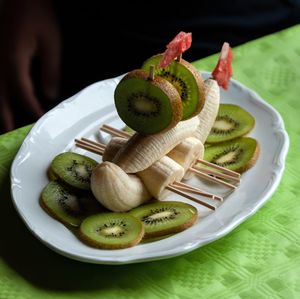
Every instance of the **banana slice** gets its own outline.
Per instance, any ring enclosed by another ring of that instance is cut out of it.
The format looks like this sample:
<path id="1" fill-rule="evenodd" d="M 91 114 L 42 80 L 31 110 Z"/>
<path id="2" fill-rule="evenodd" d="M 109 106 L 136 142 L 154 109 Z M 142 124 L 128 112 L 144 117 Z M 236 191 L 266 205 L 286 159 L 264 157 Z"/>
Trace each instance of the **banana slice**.
<path id="1" fill-rule="evenodd" d="M 184 168 L 185 176 L 184 174 L 184 179 L 188 179 L 194 174 L 191 172 L 187 170 L 194 165 L 197 160 L 198 159 L 202 159 L 204 155 L 204 146 L 201 141 L 200 142 L 197 138 L 191 137 L 187 138 L 182 142 L 178 145 L 171 151 L 167 154 L 168 156 L 179 164 Z"/>
<path id="2" fill-rule="evenodd" d="M 98 201 L 104 206 L 110 210 L 116 212 L 125 212 L 144 203 L 152 197 L 139 177 L 135 175 L 128 175 L 118 166 L 108 161 L 100 164 L 94 169 L 91 178 L 91 190 Z"/>
<path id="3" fill-rule="evenodd" d="M 106 146 L 104 152 L 102 156 L 102 161 L 107 161 L 112 162 L 114 158 L 118 152 L 126 143 L 128 139 L 127 138 L 117 137 L 112 137 L 108 144 Z"/>
<path id="4" fill-rule="evenodd" d="M 141 172 L 137 172 L 136 174 L 143 182 L 147 189 L 154 197 L 158 199 L 162 199 L 166 197 L 169 192 L 164 188 L 175 181 L 180 181 L 183 177 L 185 172 L 183 167 L 179 164 L 167 156 L 164 156 L 149 167 Z M 112 159 L 117 152 L 126 142 L 126 138 L 113 137 L 107 145 L 103 156 L 103 160 L 108 158 Z M 199 141 L 196 139 L 197 143 Z"/>
<path id="5" fill-rule="evenodd" d="M 185 172 L 195 163 L 197 159 L 202 158 L 204 154 L 204 147 L 201 141 L 200 142 L 197 138 L 191 137 L 187 138 L 167 154 L 168 156 L 169 157 L 178 163 L 183 167 Z"/>
<path id="6" fill-rule="evenodd" d="M 196 131 L 196 137 L 204 144 L 213 126 L 218 113 L 220 100 L 220 89 L 216 81 L 208 78 L 205 82 L 205 94 L 206 98 L 203 109 L 201 111 L 198 115 L 198 120 L 199 118 L 200 123 Z"/>
<path id="7" fill-rule="evenodd" d="M 137 133 L 130 138 L 117 154 L 113 160 L 113 162 L 119 166 L 127 173 L 136 173 L 144 170 L 171 151 L 172 149 L 186 138 L 194 136 L 199 124 L 199 118 L 197 116 L 188 120 L 180 122 L 173 128 L 166 132 L 157 134 L 144 136 Z"/>
<path id="8" fill-rule="evenodd" d="M 169 193 L 169 191 L 165 189 L 168 185 L 173 183 L 176 181 L 180 181 L 184 175 L 184 171 L 183 167 L 170 158 L 166 156 L 164 156 L 152 165 L 146 169 L 142 171 L 137 173 L 137 175 L 143 182 L 150 193 L 156 198 L 160 200 L 164 199 Z"/>
<path id="9" fill-rule="evenodd" d="M 183 179 L 189 179 L 192 175 L 192 173 L 188 171 L 189 167 L 193 166 L 197 159 L 202 159 L 204 155 L 204 147 L 202 143 L 198 139 L 193 137 L 187 138 L 167 154 L 167 156 L 176 162 L 183 167 L 185 174 Z M 107 145 L 103 157 L 103 161 L 112 161 L 114 157 L 121 148 L 126 142 L 127 140 L 124 138 L 117 137 L 113 137 Z"/>

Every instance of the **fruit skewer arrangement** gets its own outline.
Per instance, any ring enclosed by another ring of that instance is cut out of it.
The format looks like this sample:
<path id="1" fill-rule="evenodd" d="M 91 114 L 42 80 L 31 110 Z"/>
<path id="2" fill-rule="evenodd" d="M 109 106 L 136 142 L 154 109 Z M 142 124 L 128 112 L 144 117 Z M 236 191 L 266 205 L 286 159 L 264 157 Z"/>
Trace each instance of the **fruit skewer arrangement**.
<path id="1" fill-rule="evenodd" d="M 213 199 L 222 200 L 219 196 L 205 192 L 181 182 L 182 178 L 187 179 L 193 173 L 235 189 L 235 183 L 239 183 L 240 175 L 234 171 L 218 166 L 214 166 L 202 159 L 204 154 L 214 148 L 213 144 L 204 152 L 204 144 L 215 122 L 219 109 L 220 93 L 218 84 L 226 89 L 232 73 L 231 63 L 232 57 L 231 50 L 227 42 L 223 45 L 219 61 L 213 73 L 213 77 L 204 81 L 192 65 L 181 58 L 182 53 L 191 46 L 191 34 L 180 32 L 168 46 L 165 53 L 150 58 L 143 64 L 142 69 L 129 72 L 117 85 L 114 96 L 116 109 L 121 119 L 136 132 L 133 137 L 105 125 L 102 129 L 113 135 L 118 135 L 123 138 L 113 138 L 107 146 L 83 139 L 76 141 L 77 145 L 94 152 L 103 155 L 103 162 L 99 164 L 84 156 L 73 153 L 63 153 L 54 159 L 48 171 L 49 177 L 54 180 L 47 185 L 42 193 L 41 204 L 48 213 L 68 226 L 77 227 L 76 233 L 80 239 L 91 246 L 110 249 L 124 248 L 136 245 L 144 238 L 163 236 L 184 230 L 194 224 L 198 217 L 197 209 L 188 203 L 161 200 L 154 203 L 145 203 L 152 198 L 163 199 L 169 190 L 201 204 L 211 209 L 215 207 L 187 193 L 193 193 Z M 237 150 L 240 158 L 247 153 L 247 159 L 239 169 L 241 173 L 254 164 L 258 154 L 257 142 L 250 150 Z M 217 155 L 214 164 L 227 163 L 228 158 L 237 154 L 226 150 L 225 155 Z M 98 201 L 111 211 L 123 211 L 123 213 L 98 212 L 100 205 L 96 208 L 91 208 Z M 180 153 L 188 152 L 187 157 L 180 157 Z M 251 141 L 242 140 L 247 143 Z"/>
<path id="2" fill-rule="evenodd" d="M 236 172 L 217 165 L 203 160 L 204 151 L 204 147 L 202 143 L 197 138 L 191 137 L 186 139 L 168 153 L 167 155 L 180 164 L 184 167 L 185 172 L 190 171 L 211 181 L 219 183 L 231 188 L 235 189 L 237 187 L 229 183 L 228 185 L 226 182 L 216 180 L 215 178 L 221 178 L 238 183 L 240 182 L 240 174 Z M 119 137 L 125 139 L 132 137 L 129 133 L 119 130 L 107 125 L 104 125 L 99 129 L 113 136 Z M 100 144 L 84 138 L 81 141 L 85 141 L 87 146 L 92 145 L 96 146 Z M 194 166 L 195 162 L 206 165 L 210 167 L 210 169 L 199 166 Z M 187 172 L 183 178 L 187 179 L 190 177 Z M 124 144 L 124 140 L 120 139 L 120 147 Z M 213 175 L 208 177 L 204 175 L 206 174 Z M 77 140 L 78 143 L 85 143 Z M 218 170 L 218 171 L 211 170 L 211 168 Z M 120 149 L 118 146 L 118 150 Z"/>
<path id="3" fill-rule="evenodd" d="M 158 199 L 163 199 L 166 195 L 164 191 L 165 188 L 174 192 L 174 191 L 183 190 L 192 193 L 198 194 L 208 198 L 223 201 L 222 197 L 203 191 L 197 188 L 181 182 L 180 181 L 184 173 L 184 168 L 168 157 L 164 157 L 145 170 L 137 174 L 142 180 L 145 186 L 145 189 L 150 191 L 151 195 Z M 87 139 L 81 140 L 76 140 L 76 145 L 84 149 L 91 150 L 95 153 L 99 154 L 103 156 L 103 161 L 111 161 L 115 154 L 126 141 L 124 138 L 112 138 L 109 144 L 106 146 L 102 144 L 91 141 Z M 117 188 L 118 184 L 116 182 L 113 186 L 105 184 L 104 180 L 100 177 L 95 178 L 91 177 L 97 181 L 91 184 L 95 186 L 94 195 L 99 187 L 103 188 Z M 108 192 L 99 191 L 102 196 L 101 201 L 106 200 L 108 205 L 112 204 L 120 198 L 124 199 L 124 190 L 118 188 L 119 195 L 112 198 L 103 198 L 103 194 Z M 196 198 L 188 197 L 190 199 L 211 209 L 215 209 L 216 208 Z M 118 209 L 125 209 L 121 205 Z M 127 199 L 127 203 L 132 200 Z M 121 175 L 117 178 L 120 179 Z"/>

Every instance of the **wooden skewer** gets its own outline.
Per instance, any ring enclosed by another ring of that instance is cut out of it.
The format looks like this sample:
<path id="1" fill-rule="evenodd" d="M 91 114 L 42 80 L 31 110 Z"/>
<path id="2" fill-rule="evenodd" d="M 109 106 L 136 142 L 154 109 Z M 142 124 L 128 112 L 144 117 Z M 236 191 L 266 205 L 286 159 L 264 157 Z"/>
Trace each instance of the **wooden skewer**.
<path id="1" fill-rule="evenodd" d="M 205 202 L 186 193 L 180 190 L 179 190 L 175 187 L 171 185 L 170 185 L 165 188 L 184 197 L 200 204 L 212 210 L 216 210 L 216 207 Z"/>
<path id="2" fill-rule="evenodd" d="M 93 141 L 90 140 L 88 141 L 81 139 L 82 140 L 78 139 L 75 139 L 75 143 L 78 144 L 85 145 L 96 148 L 97 149 L 99 149 L 103 151 L 105 150 L 105 145 L 101 144 L 102 143 L 97 144 L 94 144 Z"/>
<path id="3" fill-rule="evenodd" d="M 235 177 L 239 177 L 241 176 L 240 174 L 236 172 L 225 168 L 210 162 L 200 159 L 199 159 L 195 162 L 198 162 L 205 165 L 210 167 L 213 168 L 217 169 L 223 172 L 224 173 L 230 174 L 231 175 Z"/>
<path id="4" fill-rule="evenodd" d="M 99 129 L 109 134 L 113 135 L 117 137 L 129 138 L 131 135 L 129 133 L 113 128 L 106 125 L 104 125 Z"/>
<path id="5" fill-rule="evenodd" d="M 239 177 L 235 177 L 231 175 L 225 174 L 217 171 L 211 170 L 204 168 L 199 167 L 198 165 L 194 165 L 193 168 L 198 170 L 209 175 L 213 175 L 214 177 L 227 179 L 233 181 L 234 181 L 238 183 L 240 182 L 240 178 Z"/>
<path id="6" fill-rule="evenodd" d="M 176 59 L 176 61 L 180 62 L 182 58 L 182 54 L 180 54 Z"/>
<path id="7" fill-rule="evenodd" d="M 84 139 L 84 140 L 75 139 L 75 144 L 79 147 L 87 150 L 100 155 L 103 155 L 104 150 L 102 145 L 93 145 L 93 143 L 89 140 L 85 138 Z M 211 209 L 215 210 L 215 207 L 196 198 L 186 193 L 181 191 L 177 186 L 170 185 L 166 187 L 166 188 L 189 199 L 205 206 Z M 219 197 L 215 195 L 204 192 L 197 188 L 189 186 L 189 185 L 182 183 L 186 186 L 184 191 L 197 194 L 214 199 L 218 199 Z"/>
<path id="8" fill-rule="evenodd" d="M 85 145 L 86 144 L 76 143 L 76 147 L 77 146 L 83 149 L 87 150 L 96 154 L 103 155 L 104 151 L 101 149 L 91 146 Z"/>
<path id="9" fill-rule="evenodd" d="M 100 147 L 104 149 L 105 149 L 106 145 L 102 143 L 97 142 L 83 137 L 78 141 L 82 142 L 82 141 L 98 147 Z"/>
<path id="10" fill-rule="evenodd" d="M 149 74 L 148 79 L 150 80 L 154 80 L 154 65 L 150 65 Z"/>
<path id="11" fill-rule="evenodd" d="M 204 173 L 202 173 L 202 172 L 191 167 L 190 166 L 189 170 L 194 173 L 200 177 L 204 178 L 215 183 L 218 183 L 225 186 L 229 187 L 233 189 L 234 189 L 238 188 L 236 186 L 221 180 Z"/>
<path id="12" fill-rule="evenodd" d="M 82 140 L 76 139 L 75 140 L 76 145 L 84 149 L 91 150 L 93 150 L 93 152 L 102 155 L 105 149 L 105 145 L 90 140 L 85 138 L 80 139 Z M 176 184 L 180 185 L 186 189 L 192 190 L 198 192 L 194 194 L 197 194 L 212 198 L 213 199 L 217 199 L 221 200 L 222 198 L 210 193 L 204 192 L 199 189 L 195 187 L 190 186 L 187 184 L 180 182 L 176 182 Z"/>
<path id="13" fill-rule="evenodd" d="M 217 178 L 218 177 L 211 176 L 207 174 L 202 172 L 198 169 L 196 169 L 192 167 L 190 167 L 189 170 L 190 170 L 198 176 L 213 182 L 232 188 L 236 188 L 237 187 L 229 183 L 223 181 Z M 100 129 L 104 131 L 113 135 L 117 135 L 120 137 L 124 137 L 120 135 L 124 132 L 122 130 L 120 134 L 120 130 L 116 129 L 106 125 L 103 125 Z M 196 160 L 199 161 L 201 160 Z M 206 160 L 205 162 L 207 162 Z M 215 165 L 214 163 L 213 165 Z"/>
<path id="14" fill-rule="evenodd" d="M 225 173 L 234 177 L 240 178 L 241 175 L 240 174 L 236 172 L 217 165 L 201 159 L 199 159 L 195 162 L 203 163 L 202 164 L 221 171 L 224 173 Z M 128 133 L 105 124 L 99 129 L 101 130 L 112 135 L 120 137 L 128 138 L 132 136 Z M 203 169 L 202 167 L 201 170 Z"/>
<path id="15" fill-rule="evenodd" d="M 187 189 L 192 190 L 189 192 L 196 194 L 212 199 L 214 199 L 218 200 L 222 202 L 223 200 L 223 198 L 214 194 L 200 190 L 200 189 L 184 183 L 182 182 L 176 181 L 172 184 L 175 185 L 177 188 L 186 189 L 182 191 L 187 191 Z"/>

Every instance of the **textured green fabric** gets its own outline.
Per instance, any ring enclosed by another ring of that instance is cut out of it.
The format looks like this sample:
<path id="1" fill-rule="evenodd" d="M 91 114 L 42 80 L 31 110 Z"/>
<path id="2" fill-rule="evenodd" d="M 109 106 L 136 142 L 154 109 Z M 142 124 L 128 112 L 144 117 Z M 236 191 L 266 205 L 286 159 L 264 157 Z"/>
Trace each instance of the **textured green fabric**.
<path id="1" fill-rule="evenodd" d="M 300 25 L 246 44 L 234 49 L 234 77 L 256 91 L 279 111 L 284 119 L 291 143 L 286 166 L 286 170 L 280 185 L 274 195 L 262 209 L 228 235 L 219 240 L 183 256 L 154 262 L 119 266 L 105 266 L 81 263 L 63 257 L 53 252 L 33 237 L 14 210 L 9 193 L 9 184 L 8 173 L 11 160 L 30 127 L 20 129 L 0 137 L 0 225 L 1 229 L 0 258 L 0 299 L 71 298 L 111 298 L 126 299 L 141 298 L 145 299 L 152 298 L 184 299 L 207 298 L 253 299 L 260 298 L 300 298 L 300 205 L 299 176 L 300 163 L 299 159 L 300 129 L 299 115 L 300 111 Z M 212 70 L 216 62 L 217 55 L 194 63 L 200 70 Z"/>

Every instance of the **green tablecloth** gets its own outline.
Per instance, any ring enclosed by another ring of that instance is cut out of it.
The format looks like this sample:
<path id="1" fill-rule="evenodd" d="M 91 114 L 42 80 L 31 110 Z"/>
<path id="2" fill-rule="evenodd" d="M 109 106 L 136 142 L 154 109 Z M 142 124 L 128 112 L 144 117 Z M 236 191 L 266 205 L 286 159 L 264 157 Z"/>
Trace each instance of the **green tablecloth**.
<path id="1" fill-rule="evenodd" d="M 300 298 L 300 204 L 299 177 L 300 163 L 299 159 L 300 131 L 299 115 L 300 111 L 300 25 L 286 30 L 254 41 L 234 49 L 234 77 L 257 92 L 280 112 L 284 119 L 291 143 L 286 165 L 286 170 L 280 185 L 272 198 L 259 212 L 222 239 L 179 257 L 154 262 L 117 266 L 105 266 L 82 263 L 60 256 L 43 245 L 29 232 L 13 208 L 9 191 L 9 170 L 11 162 L 30 126 L 0 136 L 0 225 L 1 229 L 0 246 L 0 299 L 71 298 L 116 298 L 120 299 L 147 298 L 166 298 L 170 299 L 209 298 L 251 299 L 256 298 Z M 194 63 L 198 68 L 211 71 L 216 62 L 216 55 Z"/>

